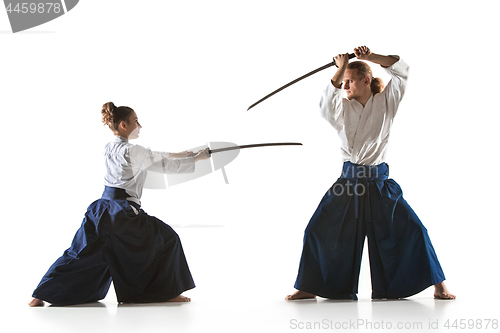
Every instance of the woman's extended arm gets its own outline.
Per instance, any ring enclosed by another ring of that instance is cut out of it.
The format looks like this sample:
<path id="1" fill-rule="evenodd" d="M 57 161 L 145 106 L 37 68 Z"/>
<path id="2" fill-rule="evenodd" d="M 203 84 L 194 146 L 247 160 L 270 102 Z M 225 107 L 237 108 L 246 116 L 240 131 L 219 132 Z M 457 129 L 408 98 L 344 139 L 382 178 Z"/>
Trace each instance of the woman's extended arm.
<path id="1" fill-rule="evenodd" d="M 182 151 L 184 152 L 174 153 L 169 153 L 169 158 L 173 159 L 182 158 L 188 157 L 193 155 L 193 152 L 191 151 Z"/>

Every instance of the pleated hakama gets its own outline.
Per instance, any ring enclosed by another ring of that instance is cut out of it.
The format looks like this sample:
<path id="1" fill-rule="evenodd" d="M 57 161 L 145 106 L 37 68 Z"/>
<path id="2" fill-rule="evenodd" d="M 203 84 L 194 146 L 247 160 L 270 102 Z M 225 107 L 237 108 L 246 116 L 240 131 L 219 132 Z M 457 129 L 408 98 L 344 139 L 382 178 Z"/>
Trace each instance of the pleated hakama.
<path id="1" fill-rule="evenodd" d="M 172 228 L 160 220 L 144 212 L 139 205 L 126 199 L 129 195 L 122 189 L 106 187 L 102 198 L 92 203 L 88 208 L 81 226 L 76 233 L 70 248 L 51 266 L 33 293 L 33 297 L 46 301 L 54 305 L 64 305 L 79 304 L 101 300 L 106 296 L 112 280 L 118 302 L 131 303 L 165 302 L 195 287 L 178 235 Z"/>
<path id="2" fill-rule="evenodd" d="M 442 282 L 445 278 L 426 229 L 403 197 L 401 188 L 394 180 L 388 179 L 389 171 L 388 166 L 384 163 L 374 166 L 358 165 L 345 161 L 341 176 L 325 194 L 305 230 L 303 250 L 295 285 L 296 289 L 331 299 L 357 299 L 359 274 L 365 237 L 368 237 L 368 245 L 373 299 L 388 298 L 392 299 L 409 297 L 435 284 Z"/>

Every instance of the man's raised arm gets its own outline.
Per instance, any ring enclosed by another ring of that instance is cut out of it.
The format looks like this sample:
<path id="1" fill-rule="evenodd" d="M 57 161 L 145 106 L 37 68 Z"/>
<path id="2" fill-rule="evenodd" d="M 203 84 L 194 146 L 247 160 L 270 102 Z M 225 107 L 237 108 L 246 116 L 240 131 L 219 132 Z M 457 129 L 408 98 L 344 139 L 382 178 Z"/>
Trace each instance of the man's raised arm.
<path id="1" fill-rule="evenodd" d="M 399 61 L 399 56 L 386 56 L 373 53 L 369 48 L 365 46 L 361 46 L 361 47 L 356 48 L 355 47 L 354 52 L 357 58 L 361 60 L 366 60 L 380 65 L 383 67 L 389 67 L 391 66 L 398 61 Z"/>

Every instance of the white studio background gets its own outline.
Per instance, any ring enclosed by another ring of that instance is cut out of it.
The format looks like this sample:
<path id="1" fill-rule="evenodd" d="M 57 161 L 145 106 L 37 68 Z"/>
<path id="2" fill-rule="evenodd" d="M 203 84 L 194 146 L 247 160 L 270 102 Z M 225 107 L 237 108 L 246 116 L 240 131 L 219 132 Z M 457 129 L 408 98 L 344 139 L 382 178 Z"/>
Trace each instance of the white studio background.
<path id="1" fill-rule="evenodd" d="M 82 1 L 69 13 L 53 21 L 24 32 L 11 34 L 6 13 L 0 14 L 2 61 L 0 106 L 3 131 L 2 160 L 2 284 L 7 287 L 5 297 L 23 305 L 50 264 L 68 247 L 88 205 L 102 194 L 102 148 L 113 136 L 100 122 L 100 107 L 109 101 L 134 108 L 144 129 L 136 143 L 158 150 L 181 151 L 213 141 L 226 141 L 241 144 L 294 141 L 303 143 L 303 147 L 276 147 L 241 151 L 237 159 L 226 167 L 230 185 L 226 185 L 220 172 L 164 190 L 146 191 L 143 198 L 144 209 L 177 228 L 189 259 L 201 262 L 200 253 L 225 253 L 224 260 L 230 258 L 237 276 L 250 281 L 239 260 L 289 277 L 289 281 L 271 277 L 265 283 L 280 296 L 292 291 L 301 248 L 303 230 L 322 196 L 340 173 L 339 141 L 333 129 L 318 114 L 319 97 L 335 70 L 327 69 L 283 91 L 247 112 L 247 107 L 276 88 L 328 62 L 338 53 L 352 52 L 355 46 L 366 45 L 379 54 L 399 54 L 411 67 L 409 86 L 394 123 L 388 159 L 392 177 L 402 186 L 405 196 L 427 228 L 454 293 L 473 295 L 479 282 L 489 289 L 496 286 L 497 266 L 492 260 L 498 255 L 497 175 L 498 155 L 498 81 L 497 6 L 494 1 L 199 1 Z M 202 264 L 192 268 L 198 286 L 212 281 Z M 213 244 L 203 238 L 216 230 L 224 230 L 228 244 Z M 209 259 L 217 267 L 223 265 L 216 256 Z M 384 72 L 372 65 L 376 73 L 388 81 Z M 228 293 L 238 295 L 237 282 Z"/>

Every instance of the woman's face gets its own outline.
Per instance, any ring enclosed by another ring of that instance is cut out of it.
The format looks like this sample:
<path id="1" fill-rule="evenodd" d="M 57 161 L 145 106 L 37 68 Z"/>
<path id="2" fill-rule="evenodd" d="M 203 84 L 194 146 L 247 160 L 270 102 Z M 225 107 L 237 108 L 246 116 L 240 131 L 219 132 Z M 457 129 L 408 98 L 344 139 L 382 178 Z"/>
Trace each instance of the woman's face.
<path id="1" fill-rule="evenodd" d="M 138 117 L 134 111 L 133 110 L 129 117 L 127 126 L 128 138 L 129 139 L 137 139 L 139 136 L 140 130 L 142 127 L 138 121 Z"/>

